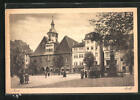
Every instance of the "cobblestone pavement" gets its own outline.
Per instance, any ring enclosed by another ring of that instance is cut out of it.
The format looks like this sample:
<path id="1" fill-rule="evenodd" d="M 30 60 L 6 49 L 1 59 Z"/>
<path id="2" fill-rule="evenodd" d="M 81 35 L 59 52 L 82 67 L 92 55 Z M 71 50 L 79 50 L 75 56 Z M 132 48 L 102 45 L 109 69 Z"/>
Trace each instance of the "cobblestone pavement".
<path id="1" fill-rule="evenodd" d="M 57 87 L 95 87 L 112 86 L 133 86 L 134 84 L 134 80 L 133 75 L 124 75 L 124 77 L 114 77 L 98 78 L 88 78 L 80 79 L 80 74 L 68 74 L 66 78 L 64 78 L 61 74 L 60 76 L 56 75 L 51 76 L 46 78 L 42 75 L 38 76 L 30 76 L 30 80 L 29 84 L 25 84 L 21 85 L 19 83 L 19 79 L 17 77 L 13 77 L 12 80 L 12 88 L 30 88 L 28 87 L 36 88 L 40 88 Z"/>
<path id="2" fill-rule="evenodd" d="M 19 78 L 17 77 L 16 76 L 11 79 L 11 84 L 12 88 L 24 88 L 33 87 L 31 88 L 39 86 L 47 85 L 59 82 L 68 81 L 69 80 L 80 79 L 80 74 L 67 74 L 67 77 L 63 77 L 62 75 L 51 75 L 53 76 L 50 75 L 49 77 L 45 78 L 45 76 L 41 75 L 30 76 L 29 79 L 29 81 L 30 79 L 29 84 L 25 84 L 21 85 L 19 83 Z"/>

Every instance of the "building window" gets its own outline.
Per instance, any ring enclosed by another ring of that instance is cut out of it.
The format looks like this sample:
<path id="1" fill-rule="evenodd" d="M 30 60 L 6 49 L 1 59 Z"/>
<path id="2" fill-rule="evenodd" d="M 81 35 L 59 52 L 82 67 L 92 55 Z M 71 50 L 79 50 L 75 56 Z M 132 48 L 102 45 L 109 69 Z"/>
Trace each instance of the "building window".
<path id="1" fill-rule="evenodd" d="M 82 48 L 78 48 L 81 50 L 83 50 L 83 47 L 80 47 Z"/>
<path id="2" fill-rule="evenodd" d="M 93 50 L 93 47 L 91 47 L 91 50 Z"/>
<path id="3" fill-rule="evenodd" d="M 36 63 L 38 61 L 36 59 L 32 62 Z"/>
<path id="4" fill-rule="evenodd" d="M 110 49 L 109 45 L 108 47 L 105 47 L 106 52 L 107 51 L 110 50 Z"/>
<path id="5" fill-rule="evenodd" d="M 46 49 L 47 52 L 52 52 L 54 50 L 52 49 Z"/>
<path id="6" fill-rule="evenodd" d="M 110 64 L 110 60 L 106 60 L 106 65 L 109 65 Z"/>
<path id="7" fill-rule="evenodd" d="M 98 56 L 98 53 L 96 51 L 95 56 Z"/>
<path id="8" fill-rule="evenodd" d="M 96 43 L 95 50 L 99 49 L 98 48 L 97 44 Z"/>
<path id="9" fill-rule="evenodd" d="M 80 62 L 80 65 L 83 65 L 83 62 Z"/>
<path id="10" fill-rule="evenodd" d="M 97 61 L 94 61 L 94 64 L 97 65 Z"/>
<path id="11" fill-rule="evenodd" d="M 67 57 L 66 59 L 65 57 L 66 60 L 65 60 L 67 64 L 68 59 L 67 61 Z"/>
<path id="12" fill-rule="evenodd" d="M 47 56 L 47 60 L 49 61 L 50 60 L 50 56 Z"/>
<path id="13" fill-rule="evenodd" d="M 79 58 L 83 58 L 83 54 L 79 54 Z"/>
<path id="14" fill-rule="evenodd" d="M 74 62 L 74 65 L 77 66 L 77 62 Z"/>
<path id="15" fill-rule="evenodd" d="M 77 53 L 75 56 L 74 54 L 74 58 L 78 58 L 78 57 Z"/>
<path id="16" fill-rule="evenodd" d="M 117 60 L 115 60 L 115 65 L 117 65 Z"/>
<path id="17" fill-rule="evenodd" d="M 118 53 L 116 51 L 115 56 L 118 56 Z"/>
<path id="18" fill-rule="evenodd" d="M 108 52 L 105 53 L 106 57 L 110 57 L 110 53 Z"/>
<path id="19" fill-rule="evenodd" d="M 46 55 L 46 63 L 48 61 L 48 57 Z"/>
<path id="20" fill-rule="evenodd" d="M 78 48 L 74 48 L 75 52 L 77 49 Z"/>

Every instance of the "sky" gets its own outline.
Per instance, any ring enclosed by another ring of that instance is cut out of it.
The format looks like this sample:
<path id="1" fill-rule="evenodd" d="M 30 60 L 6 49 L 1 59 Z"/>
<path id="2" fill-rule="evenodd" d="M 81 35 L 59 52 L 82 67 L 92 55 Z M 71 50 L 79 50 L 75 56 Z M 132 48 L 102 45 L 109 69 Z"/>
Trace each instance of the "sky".
<path id="1" fill-rule="evenodd" d="M 47 33 L 51 27 L 52 15 L 55 24 L 55 28 L 58 34 L 58 40 L 60 43 L 63 38 L 63 37 L 67 35 L 69 37 L 79 42 L 81 42 L 84 38 L 87 33 L 94 31 L 94 26 L 89 24 L 91 23 L 88 21 L 91 19 L 95 19 L 97 13 L 44 13 L 42 14 L 11 14 L 9 19 L 10 21 L 10 40 L 21 40 L 27 43 L 33 51 L 35 50 L 43 38 Z"/>

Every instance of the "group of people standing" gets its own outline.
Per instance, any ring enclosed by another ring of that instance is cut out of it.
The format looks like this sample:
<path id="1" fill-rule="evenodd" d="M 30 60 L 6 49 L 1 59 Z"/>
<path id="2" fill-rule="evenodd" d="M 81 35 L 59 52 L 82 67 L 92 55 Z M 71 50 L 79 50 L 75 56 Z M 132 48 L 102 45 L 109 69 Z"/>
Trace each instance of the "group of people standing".
<path id="1" fill-rule="evenodd" d="M 24 70 L 19 73 L 20 84 L 25 84 L 23 83 L 28 84 L 29 82 L 29 74 L 24 72 Z"/>
<path id="2" fill-rule="evenodd" d="M 87 78 L 87 71 L 85 70 L 86 71 L 82 70 L 81 71 L 81 79 L 83 79 L 85 75 L 85 78 Z"/>
<path id="3" fill-rule="evenodd" d="M 48 75 L 49 77 L 50 75 L 50 71 L 49 67 L 44 67 L 43 69 L 45 77 L 46 79 Z"/>

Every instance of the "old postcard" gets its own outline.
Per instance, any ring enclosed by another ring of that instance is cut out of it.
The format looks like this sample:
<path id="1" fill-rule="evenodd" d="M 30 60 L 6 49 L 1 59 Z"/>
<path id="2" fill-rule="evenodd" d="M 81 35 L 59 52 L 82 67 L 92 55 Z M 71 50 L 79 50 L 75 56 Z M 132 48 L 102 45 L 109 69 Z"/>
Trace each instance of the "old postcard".
<path id="1" fill-rule="evenodd" d="M 6 55 L 5 53 L 6 61 L 6 94 L 16 94 L 49 93 L 134 93 L 138 92 L 138 68 L 137 33 L 137 8 L 51 8 L 47 9 L 6 9 L 5 14 L 5 35 Z"/>

